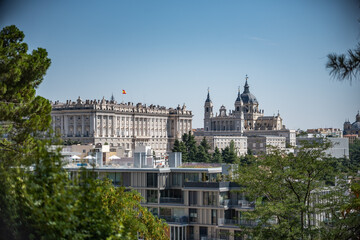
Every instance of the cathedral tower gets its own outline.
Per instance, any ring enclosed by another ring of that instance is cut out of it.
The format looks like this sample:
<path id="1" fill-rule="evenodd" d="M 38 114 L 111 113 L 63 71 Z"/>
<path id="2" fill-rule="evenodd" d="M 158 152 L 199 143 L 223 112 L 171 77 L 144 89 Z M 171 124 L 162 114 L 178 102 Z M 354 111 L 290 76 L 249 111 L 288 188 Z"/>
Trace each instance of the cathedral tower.
<path id="1" fill-rule="evenodd" d="M 243 107 L 243 103 L 241 97 L 240 91 L 240 87 L 239 86 L 238 93 L 237 99 L 236 99 L 234 104 L 235 108 L 233 113 L 235 118 L 234 125 L 235 123 L 234 130 L 242 133 L 244 129 L 244 120 Z"/>
<path id="2" fill-rule="evenodd" d="M 246 74 L 246 80 L 243 93 L 241 95 L 241 99 L 243 103 L 243 109 L 245 120 L 245 128 L 249 130 L 255 129 L 255 125 L 257 118 L 263 116 L 263 114 L 260 110 L 259 108 L 259 104 L 256 98 L 253 94 L 250 93 L 248 82 L 248 78 Z"/>
<path id="3" fill-rule="evenodd" d="M 213 106 L 212 102 L 210 98 L 209 89 L 208 91 L 207 98 L 204 105 L 204 131 L 211 131 L 211 119 L 213 116 Z"/>

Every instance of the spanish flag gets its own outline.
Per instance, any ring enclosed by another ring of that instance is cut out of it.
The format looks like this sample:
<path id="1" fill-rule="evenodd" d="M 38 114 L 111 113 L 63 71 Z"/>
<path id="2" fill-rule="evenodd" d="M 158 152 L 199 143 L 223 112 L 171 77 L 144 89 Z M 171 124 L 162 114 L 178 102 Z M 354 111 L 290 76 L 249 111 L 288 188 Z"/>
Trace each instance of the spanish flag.
<path id="1" fill-rule="evenodd" d="M 124 90 L 122 90 L 122 94 L 126 94 L 126 91 Z"/>

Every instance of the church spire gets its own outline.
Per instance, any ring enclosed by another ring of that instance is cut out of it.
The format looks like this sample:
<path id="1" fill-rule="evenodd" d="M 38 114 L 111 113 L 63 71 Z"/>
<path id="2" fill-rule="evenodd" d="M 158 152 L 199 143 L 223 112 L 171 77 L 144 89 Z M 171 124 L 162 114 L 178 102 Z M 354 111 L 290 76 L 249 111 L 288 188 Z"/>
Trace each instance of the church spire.
<path id="1" fill-rule="evenodd" d="M 240 87 L 238 87 L 238 95 L 236 101 L 238 101 L 236 102 L 241 101 Z"/>
<path id="2" fill-rule="evenodd" d="M 208 87 L 208 92 L 206 102 L 211 102 L 210 96 L 210 92 Z"/>
<path id="3" fill-rule="evenodd" d="M 244 93 L 249 93 L 250 91 L 249 90 L 249 86 L 247 80 L 248 80 L 248 76 L 247 74 L 245 78 L 246 80 L 244 87 Z"/>

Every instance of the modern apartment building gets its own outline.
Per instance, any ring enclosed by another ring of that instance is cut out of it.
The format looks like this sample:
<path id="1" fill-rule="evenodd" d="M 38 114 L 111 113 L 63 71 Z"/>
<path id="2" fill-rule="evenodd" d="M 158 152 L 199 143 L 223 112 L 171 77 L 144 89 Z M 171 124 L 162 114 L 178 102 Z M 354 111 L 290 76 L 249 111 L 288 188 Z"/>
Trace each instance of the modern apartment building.
<path id="1" fill-rule="evenodd" d="M 166 220 L 170 227 L 170 239 L 175 240 L 206 240 L 215 239 L 238 240 L 242 238 L 235 235 L 241 232 L 240 225 L 252 225 L 256 223 L 243 219 L 243 212 L 253 210 L 255 206 L 255 202 L 247 198 L 243 193 L 237 192 L 241 188 L 235 183 L 222 180 L 222 174 L 229 172 L 226 166 L 193 168 L 180 166 L 181 161 L 176 161 L 170 156 L 169 165 L 157 165 L 152 162 L 152 158 L 148 158 L 141 154 L 135 153 L 135 158 L 134 167 L 120 166 L 99 166 L 94 169 L 100 179 L 107 178 L 112 179 L 114 186 L 121 186 L 138 191 L 144 199 L 142 205 L 148 208 L 154 215 Z M 79 167 L 75 165 L 69 165 L 64 168 L 69 172 L 69 176 L 73 179 L 77 178 L 79 173 Z"/>

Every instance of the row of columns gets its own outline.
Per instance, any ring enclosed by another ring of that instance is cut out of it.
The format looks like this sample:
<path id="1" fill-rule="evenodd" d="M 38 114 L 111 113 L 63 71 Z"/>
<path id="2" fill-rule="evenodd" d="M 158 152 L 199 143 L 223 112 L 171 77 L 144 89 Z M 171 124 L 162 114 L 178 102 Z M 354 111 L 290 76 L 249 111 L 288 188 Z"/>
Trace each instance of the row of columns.
<path id="1" fill-rule="evenodd" d="M 132 136 L 143 136 L 150 137 L 154 136 L 167 137 L 167 118 L 149 117 L 123 116 L 109 115 L 105 115 L 101 114 L 96 117 L 100 117 L 99 126 L 97 126 L 98 131 L 96 133 L 97 136 L 119 137 L 123 136 L 127 137 Z M 111 125 L 111 127 L 108 126 Z"/>
<path id="2" fill-rule="evenodd" d="M 88 136 L 92 136 L 93 135 L 95 131 L 94 126 L 94 117 L 91 115 L 53 115 L 52 124 L 54 130 L 59 124 L 60 126 L 60 132 L 61 134 L 66 136 L 70 135 L 74 136 L 78 136 L 82 137 L 88 135 Z M 88 133 L 86 133 L 85 126 L 86 128 L 85 119 L 87 117 L 89 117 L 90 124 L 89 128 L 90 128 Z M 73 125 L 73 130 L 74 131 L 70 132 L 70 127 L 69 118 L 73 116 L 73 122 L 72 127 Z M 81 130 L 82 131 L 78 131 L 78 123 L 77 123 L 79 116 L 81 119 L 81 124 L 80 122 Z M 60 119 L 60 123 L 55 120 L 58 116 Z"/>

